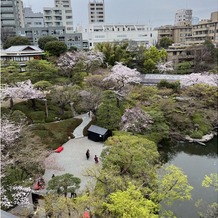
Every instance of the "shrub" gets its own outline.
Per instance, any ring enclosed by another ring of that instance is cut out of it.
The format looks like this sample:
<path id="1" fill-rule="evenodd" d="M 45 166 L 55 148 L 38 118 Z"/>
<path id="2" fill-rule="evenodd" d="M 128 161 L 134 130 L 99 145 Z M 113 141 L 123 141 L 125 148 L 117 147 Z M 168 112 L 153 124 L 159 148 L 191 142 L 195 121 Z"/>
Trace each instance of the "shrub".
<path id="1" fill-rule="evenodd" d="M 35 123 L 43 123 L 45 118 L 45 112 L 43 111 L 32 111 L 34 112 L 30 112 L 28 115 L 29 118 Z"/>
<path id="2" fill-rule="evenodd" d="M 157 85 L 158 88 L 164 88 L 173 89 L 174 92 L 178 92 L 180 89 L 180 83 L 179 81 L 173 82 L 169 82 L 166 80 L 161 80 Z"/>
<path id="3" fill-rule="evenodd" d="M 65 111 L 63 115 L 60 116 L 61 119 L 67 119 L 72 118 L 73 114 L 72 116 L 72 111 Z"/>
<path id="4" fill-rule="evenodd" d="M 12 116 L 12 120 L 16 122 L 26 121 L 27 119 L 27 117 L 22 111 L 18 110 L 14 110 L 16 111 L 13 111 Z"/>
<path id="5" fill-rule="evenodd" d="M 195 131 L 189 136 L 196 139 L 201 139 L 203 135 L 204 135 L 202 131 L 198 130 L 200 131 Z"/>

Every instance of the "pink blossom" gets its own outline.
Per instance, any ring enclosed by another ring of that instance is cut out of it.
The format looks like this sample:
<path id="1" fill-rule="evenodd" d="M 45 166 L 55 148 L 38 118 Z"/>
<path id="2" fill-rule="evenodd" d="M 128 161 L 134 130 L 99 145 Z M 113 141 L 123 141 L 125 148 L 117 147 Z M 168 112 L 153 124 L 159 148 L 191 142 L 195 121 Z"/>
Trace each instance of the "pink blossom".
<path id="1" fill-rule="evenodd" d="M 45 95 L 39 90 L 38 90 L 35 88 L 34 87 L 30 80 L 26 80 L 28 81 L 18 82 L 14 85 L 13 86 L 7 85 L 2 89 L 2 99 L 9 98 L 13 98 L 30 99 L 45 98 Z"/>
<path id="2" fill-rule="evenodd" d="M 20 137 L 21 132 L 23 125 L 24 124 L 20 123 L 19 124 L 9 120 L 6 116 L 2 116 L 0 120 L 1 120 L 1 130 L 0 134 L 1 144 L 1 149 L 3 149 L 7 146 L 8 146 L 12 145 L 14 141 Z"/>
<path id="3" fill-rule="evenodd" d="M 149 114 L 148 114 L 138 107 L 133 107 L 135 108 L 127 109 L 126 109 L 124 114 L 121 119 L 121 129 L 124 131 L 129 131 L 137 133 L 141 133 L 146 129 L 148 128 L 149 124 L 153 123 L 152 119 Z"/>
<path id="4" fill-rule="evenodd" d="M 210 74 L 207 72 L 203 72 L 205 73 L 194 73 L 187 75 L 186 75 L 182 78 L 180 82 L 182 87 L 189 86 L 191 86 L 195 84 L 206 84 L 212 86 L 217 86 L 218 84 L 218 74 Z"/>
<path id="5" fill-rule="evenodd" d="M 32 190 L 28 187 L 16 186 L 10 186 L 6 188 L 5 189 L 2 185 L 0 189 L 1 199 L 1 206 L 6 207 L 4 208 L 9 208 L 13 206 L 18 205 L 25 207 L 30 204 L 29 199 L 29 195 L 31 191 Z M 10 193 L 12 198 L 9 199 L 7 195 L 7 193 Z"/>
<path id="6" fill-rule="evenodd" d="M 116 90 L 122 91 L 120 90 L 123 88 L 128 84 L 135 83 L 140 83 L 141 80 L 139 76 L 140 76 L 140 73 L 135 69 L 131 69 L 125 66 L 121 63 L 117 63 L 111 70 L 111 74 L 104 79 L 104 81 L 111 81 L 109 80 L 116 82 L 116 87 L 113 88 Z"/>

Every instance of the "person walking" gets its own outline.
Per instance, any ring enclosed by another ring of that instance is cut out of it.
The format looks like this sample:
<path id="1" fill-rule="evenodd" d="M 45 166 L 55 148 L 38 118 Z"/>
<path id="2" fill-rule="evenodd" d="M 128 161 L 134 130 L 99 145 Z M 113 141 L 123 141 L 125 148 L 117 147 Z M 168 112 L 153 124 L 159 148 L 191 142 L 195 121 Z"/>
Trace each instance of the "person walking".
<path id="1" fill-rule="evenodd" d="M 99 162 L 99 159 L 97 155 L 95 155 L 94 159 L 96 164 L 97 163 Z"/>
<path id="2" fill-rule="evenodd" d="M 86 155 L 87 161 L 90 157 L 90 153 L 89 148 L 86 152 Z"/>

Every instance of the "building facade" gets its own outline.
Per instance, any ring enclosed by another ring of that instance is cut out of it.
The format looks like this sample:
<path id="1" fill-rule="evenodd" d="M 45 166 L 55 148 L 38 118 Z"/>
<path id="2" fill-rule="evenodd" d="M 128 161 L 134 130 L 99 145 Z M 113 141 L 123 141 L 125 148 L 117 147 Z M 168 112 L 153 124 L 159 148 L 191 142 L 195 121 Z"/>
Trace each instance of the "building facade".
<path id="1" fill-rule="evenodd" d="M 97 43 L 108 42 L 134 41 L 138 43 L 136 44 L 142 44 L 146 46 L 151 46 L 156 44 L 157 42 L 157 31 L 152 28 L 152 27 L 145 25 L 120 24 L 114 25 L 106 24 L 108 25 L 92 24 L 94 25 L 90 25 L 86 28 L 84 30 L 80 29 L 82 31 L 83 39 L 83 40 L 88 42 L 89 44 L 89 48 L 94 48 Z"/>
<path id="2" fill-rule="evenodd" d="M 10 61 L 14 61 L 18 63 L 20 67 L 20 71 L 25 71 L 26 63 L 27 62 L 34 59 L 41 60 L 44 55 L 44 51 L 39 48 L 35 46 L 26 45 L 24 46 L 12 46 L 9 48 L 5 50 L 2 50 L 0 54 L 0 60 L 4 62 L 2 63 L 5 63 L 5 66 L 7 66 L 7 62 Z"/>
<path id="3" fill-rule="evenodd" d="M 19 27 L 24 27 L 24 21 L 23 8 L 23 4 L 22 0 L 2 0 L 0 1 L 1 7 L 1 39 L 3 43 L 8 37 L 15 36 L 16 34 L 16 28 Z"/>
<path id="4" fill-rule="evenodd" d="M 192 26 L 192 33 L 190 37 L 188 37 L 187 42 L 189 44 L 202 44 L 205 40 L 209 39 L 210 40 L 217 46 L 218 46 L 218 11 L 211 13 L 211 18 L 206 20 L 202 20 L 197 24 Z"/>
<path id="5" fill-rule="evenodd" d="M 24 17 L 25 27 L 43 27 L 45 26 L 44 23 L 43 13 L 40 12 L 34 13 L 30 7 L 26 7 L 25 9 L 24 7 Z"/>
<path id="6" fill-rule="evenodd" d="M 60 26 L 54 27 L 50 26 L 52 27 L 38 27 L 18 28 L 17 31 L 17 35 L 27 37 L 33 45 L 38 45 L 38 42 L 39 38 L 46 36 L 52 36 L 56 37 L 59 41 L 64 42 L 67 46 L 69 48 L 73 46 L 79 48 L 77 49 L 81 49 L 83 48 L 82 35 L 81 33 L 66 33 L 66 30 L 64 26 Z"/>
<path id="7" fill-rule="evenodd" d="M 197 24 L 193 25 L 187 25 L 174 26 L 170 25 L 162 26 L 156 29 L 158 32 L 158 42 L 160 42 L 161 38 L 166 37 L 172 39 L 174 43 L 178 44 L 187 44 L 185 45 L 194 44 L 200 44 L 204 43 L 204 41 L 208 39 L 212 41 L 214 45 L 218 46 L 218 11 L 214 12 L 212 12 L 211 15 L 210 19 L 202 20 Z"/>
<path id="8" fill-rule="evenodd" d="M 66 33 L 73 33 L 73 19 L 72 10 L 70 2 L 70 0 L 55 0 L 54 3 L 55 3 L 55 7 L 44 7 L 43 10 L 45 26 L 50 27 L 56 27 L 65 26 L 66 28 Z"/>
<path id="9" fill-rule="evenodd" d="M 178 9 L 175 15 L 175 26 L 190 26 L 192 23 L 192 10 L 190 9 L 180 9 L 179 11 Z"/>
<path id="10" fill-rule="evenodd" d="M 104 0 L 100 1 L 92 0 L 94 1 L 90 1 L 88 5 L 88 12 L 89 24 L 100 23 L 104 23 L 105 21 L 105 13 Z"/>

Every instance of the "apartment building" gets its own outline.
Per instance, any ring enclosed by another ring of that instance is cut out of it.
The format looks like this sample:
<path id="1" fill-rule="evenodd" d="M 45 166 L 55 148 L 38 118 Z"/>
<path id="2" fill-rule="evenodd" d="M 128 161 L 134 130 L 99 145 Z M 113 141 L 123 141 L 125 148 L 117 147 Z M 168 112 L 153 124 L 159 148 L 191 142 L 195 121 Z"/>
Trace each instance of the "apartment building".
<path id="1" fill-rule="evenodd" d="M 90 1 L 88 5 L 88 12 L 89 24 L 100 23 L 104 23 L 105 21 L 105 13 L 104 0 L 103 1 L 99 1 L 93 0 L 95 1 Z"/>
<path id="2" fill-rule="evenodd" d="M 39 12 L 36 13 L 32 11 L 33 10 L 29 7 L 25 7 L 27 8 L 24 8 L 24 17 L 25 27 L 43 27 L 45 26 L 44 23 L 43 13 Z"/>
<path id="3" fill-rule="evenodd" d="M 45 26 L 50 27 L 56 27 L 65 26 L 66 28 L 66 33 L 73 33 L 73 18 L 71 5 L 71 1 L 69 0 L 54 0 L 55 7 L 44 7 L 43 10 Z"/>
<path id="4" fill-rule="evenodd" d="M 175 15 L 175 21 L 174 25 L 177 26 L 188 26 L 192 25 L 192 10 L 190 9 L 180 9 L 179 11 L 178 9 Z"/>
<path id="5" fill-rule="evenodd" d="M 60 26 L 54 27 L 50 26 L 52 27 L 31 27 L 21 28 L 17 28 L 17 35 L 24 36 L 28 38 L 33 45 L 38 45 L 38 42 L 39 38 L 46 36 L 53 36 L 57 38 L 60 41 L 64 42 L 67 46 L 69 48 L 73 46 L 79 48 L 77 49 L 82 49 L 83 47 L 82 38 L 82 34 L 80 33 L 66 33 L 66 29 L 64 26 Z"/>
<path id="6" fill-rule="evenodd" d="M 108 42 L 117 42 L 115 43 L 122 41 L 132 41 L 130 40 L 137 42 L 137 44 L 142 44 L 147 46 L 151 46 L 156 44 L 157 42 L 157 31 L 155 30 L 151 27 L 146 25 L 142 25 L 138 24 L 139 25 L 127 24 L 119 24 L 113 25 L 107 24 L 103 25 L 97 24 L 93 24 L 84 29 L 80 29 L 82 33 L 83 37 L 83 40 L 87 41 L 89 44 L 89 48 L 94 48 L 97 43 Z"/>
<path id="7" fill-rule="evenodd" d="M 23 4 L 22 0 L 2 0 L 0 1 L 1 9 L 1 40 L 4 42 L 8 37 L 17 35 L 16 34 L 16 28 L 19 27 L 24 27 L 24 21 L 23 8 Z"/>
<path id="8" fill-rule="evenodd" d="M 192 26 L 192 33 L 190 37 L 188 37 L 187 42 L 189 44 L 201 44 L 207 39 L 211 40 L 214 44 L 218 46 L 218 11 L 214 12 L 212 12 L 211 15 L 210 19 L 202 20 L 197 24 Z"/>

